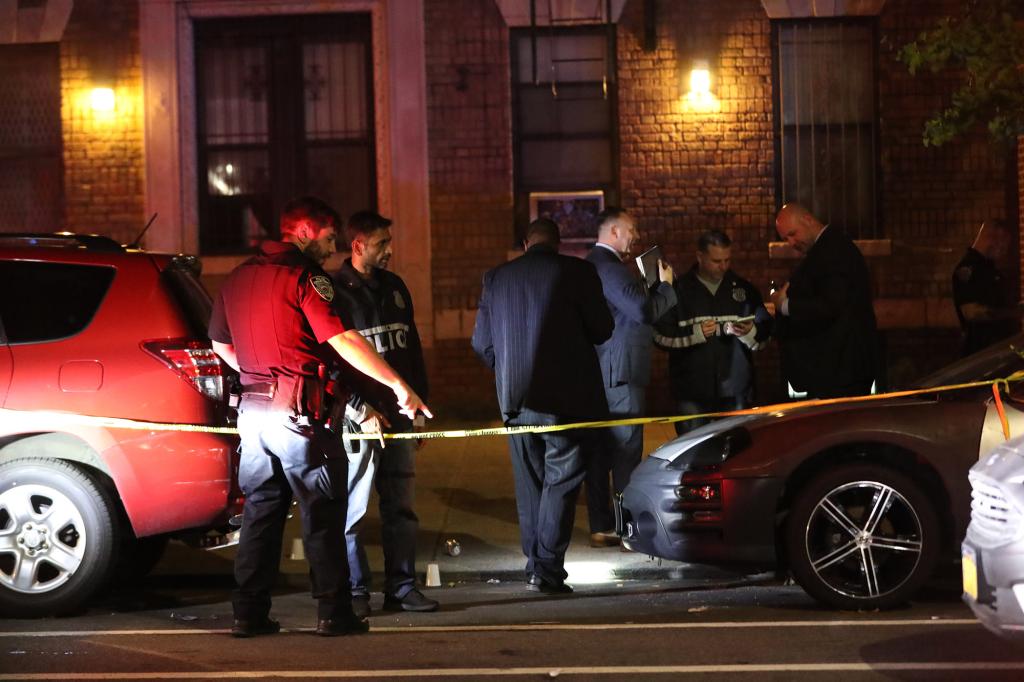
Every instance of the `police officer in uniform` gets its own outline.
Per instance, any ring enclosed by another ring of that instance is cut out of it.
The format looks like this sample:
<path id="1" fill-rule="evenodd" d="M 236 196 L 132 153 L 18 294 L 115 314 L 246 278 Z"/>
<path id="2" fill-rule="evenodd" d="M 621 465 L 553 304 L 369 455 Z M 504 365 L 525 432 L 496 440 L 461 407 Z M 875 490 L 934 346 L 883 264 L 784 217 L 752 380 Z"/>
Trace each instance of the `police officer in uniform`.
<path id="1" fill-rule="evenodd" d="M 1004 221 L 989 221 L 982 224 L 974 243 L 959 262 L 952 277 L 952 284 L 954 303 L 963 334 L 961 356 L 966 356 L 1014 334 L 1019 329 L 1019 312 L 1016 306 L 1010 304 L 1014 299 L 997 263 L 1004 255 L 1012 237 Z"/>
<path id="2" fill-rule="evenodd" d="M 328 429 L 324 419 L 329 408 L 323 380 L 337 353 L 351 366 L 392 388 L 402 412 L 412 417 L 419 411 L 431 416 L 421 399 L 355 330 L 348 330 L 333 305 L 334 285 L 319 264 L 334 252 L 338 214 L 318 198 L 303 197 L 287 204 L 280 221 L 281 241 L 264 241 L 257 255 L 236 268 L 226 280 L 215 303 L 209 330 L 214 349 L 225 362 L 240 372 L 242 387 L 238 423 L 241 438 L 239 484 L 246 498 L 235 569 L 233 637 L 248 637 L 279 632 L 279 624 L 269 616 L 271 590 L 277 579 L 285 521 L 294 496 L 301 514 L 305 551 L 310 567 L 313 597 L 318 600 L 317 634 L 327 637 L 367 631 L 369 625 L 351 611 L 348 568 L 344 548 L 347 460 L 340 438 Z M 334 389 L 338 400 L 345 400 L 344 387 Z"/>
<path id="3" fill-rule="evenodd" d="M 674 281 L 677 305 L 656 324 L 654 343 L 669 353 L 670 389 L 680 415 L 745 409 L 752 400 L 753 377 L 752 352 L 763 347 L 771 333 L 772 319 L 757 289 L 730 269 L 731 239 L 722 230 L 708 230 L 698 238 L 697 263 L 684 275 Z M 675 422 L 676 433 L 680 434 L 706 423 L 706 418 Z"/>
<path id="4" fill-rule="evenodd" d="M 370 572 L 361 532 L 374 480 L 378 492 L 385 564 L 384 610 L 422 612 L 437 610 L 438 602 L 423 595 L 415 586 L 415 552 L 419 523 L 414 507 L 416 440 L 396 439 L 381 443 L 370 440 L 349 440 L 348 513 L 345 532 L 351 578 L 353 611 L 358 615 L 369 615 Z M 337 302 L 352 318 L 353 328 L 359 330 L 396 371 L 425 399 L 428 390 L 427 375 L 410 293 L 400 276 L 386 270 L 392 254 L 391 221 L 372 211 L 360 211 L 350 216 L 344 234 L 352 253 L 335 276 Z M 415 424 L 397 411 L 387 388 L 360 375 L 354 378 L 353 394 L 346 409 L 346 429 L 355 432 L 378 429 L 373 421 L 382 419 L 392 432 L 411 432 Z"/>

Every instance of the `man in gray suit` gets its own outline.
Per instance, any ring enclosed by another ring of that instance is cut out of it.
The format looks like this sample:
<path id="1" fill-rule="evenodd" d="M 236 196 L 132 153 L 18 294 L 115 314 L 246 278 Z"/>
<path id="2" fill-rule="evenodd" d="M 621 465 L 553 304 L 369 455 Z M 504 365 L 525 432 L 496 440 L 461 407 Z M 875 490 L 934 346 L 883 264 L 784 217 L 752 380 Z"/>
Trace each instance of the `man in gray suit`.
<path id="1" fill-rule="evenodd" d="M 659 260 L 659 282 L 650 289 L 626 263 L 640 236 L 634 219 L 621 208 L 609 207 L 600 214 L 599 240 L 586 259 L 597 268 L 605 298 L 614 318 L 615 327 L 611 339 L 597 347 L 611 419 L 643 416 L 645 405 L 645 391 L 650 379 L 651 350 L 653 342 L 653 324 L 676 305 L 677 298 L 673 287 L 674 273 L 671 266 Z M 609 427 L 605 440 L 606 447 L 602 456 L 591 458 L 586 476 L 588 512 L 592 547 L 619 545 L 619 540 L 614 531 L 614 515 L 610 506 L 609 477 L 610 471 L 615 494 L 621 493 L 642 456 L 643 444 L 643 426 Z"/>

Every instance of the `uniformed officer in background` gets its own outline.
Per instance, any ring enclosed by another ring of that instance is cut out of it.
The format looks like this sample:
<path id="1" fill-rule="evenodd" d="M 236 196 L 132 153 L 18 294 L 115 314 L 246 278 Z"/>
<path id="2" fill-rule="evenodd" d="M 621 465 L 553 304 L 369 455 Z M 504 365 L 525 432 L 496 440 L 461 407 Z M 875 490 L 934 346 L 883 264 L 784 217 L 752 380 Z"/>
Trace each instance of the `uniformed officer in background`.
<path id="1" fill-rule="evenodd" d="M 367 622 L 352 613 L 344 534 L 347 503 L 347 458 L 340 437 L 328 431 L 323 418 L 329 408 L 323 380 L 338 354 L 354 368 L 391 388 L 402 412 L 411 418 L 419 412 L 432 416 L 421 399 L 380 356 L 357 330 L 348 330 L 333 303 L 334 284 L 318 264 L 334 253 L 338 215 L 324 201 L 304 196 L 287 204 L 280 220 L 281 241 L 264 241 L 256 255 L 235 269 L 226 280 L 215 303 L 209 331 L 215 352 L 228 364 L 240 372 L 242 387 L 238 424 L 241 441 L 239 484 L 246 498 L 235 568 L 233 637 L 248 637 L 279 632 L 280 624 L 270 618 L 271 592 L 278 574 L 285 523 L 293 496 L 299 503 L 305 552 L 310 566 L 312 594 L 318 601 L 317 635 L 332 636 L 368 631 Z M 334 388 L 335 400 L 347 400 L 343 386 Z"/>
<path id="2" fill-rule="evenodd" d="M 1005 258 L 1013 236 L 1005 223 L 999 219 L 983 223 L 973 244 L 958 263 L 952 278 L 952 284 L 954 303 L 963 334 L 961 356 L 966 356 L 1014 334 L 1019 328 L 1020 309 L 1015 303 L 1016 299 L 999 266 Z"/>

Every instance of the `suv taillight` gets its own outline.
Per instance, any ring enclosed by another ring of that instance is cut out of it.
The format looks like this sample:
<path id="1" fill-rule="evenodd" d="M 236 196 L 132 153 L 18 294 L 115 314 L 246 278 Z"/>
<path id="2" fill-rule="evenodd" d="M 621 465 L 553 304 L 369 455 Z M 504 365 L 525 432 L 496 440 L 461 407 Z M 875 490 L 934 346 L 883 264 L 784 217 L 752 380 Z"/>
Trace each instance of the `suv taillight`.
<path id="1" fill-rule="evenodd" d="M 224 383 L 223 368 L 219 358 L 208 343 L 192 339 L 179 339 L 147 340 L 140 345 L 149 353 L 166 364 L 203 395 L 219 402 L 224 396 Z"/>

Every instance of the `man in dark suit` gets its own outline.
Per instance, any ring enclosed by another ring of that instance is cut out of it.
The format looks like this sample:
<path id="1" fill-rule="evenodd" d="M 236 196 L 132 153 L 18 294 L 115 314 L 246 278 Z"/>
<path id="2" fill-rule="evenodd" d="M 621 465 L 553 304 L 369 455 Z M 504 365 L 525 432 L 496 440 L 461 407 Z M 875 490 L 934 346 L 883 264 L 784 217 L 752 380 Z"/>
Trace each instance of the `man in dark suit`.
<path id="1" fill-rule="evenodd" d="M 1000 340 L 1010 337 L 1019 330 L 1021 310 L 1008 278 L 1004 276 L 1003 267 L 1013 241 L 1013 235 L 1003 220 L 992 220 L 983 223 L 974 242 L 957 265 L 952 278 L 953 301 L 963 334 L 961 356 L 967 356 Z"/>
<path id="2" fill-rule="evenodd" d="M 777 336 L 781 345 L 783 375 L 795 391 L 806 392 L 812 399 L 868 394 L 876 377 L 877 334 L 869 273 L 864 257 L 853 242 L 841 229 L 824 225 L 800 205 L 791 203 L 782 207 L 775 220 L 779 236 L 804 257 L 792 274 L 791 279 L 771 296 L 777 315 Z"/>
<path id="3" fill-rule="evenodd" d="M 609 207 L 599 215 L 598 242 L 586 257 L 596 268 L 602 284 L 603 295 L 614 318 L 615 328 L 611 339 L 597 348 L 611 418 L 616 419 L 644 416 L 645 392 L 650 379 L 651 353 L 653 341 L 653 324 L 676 305 L 677 299 L 673 286 L 674 274 L 671 267 L 659 260 L 659 282 L 650 289 L 625 263 L 640 237 L 634 218 L 622 209 Z M 614 520 L 609 489 L 609 471 L 616 495 L 624 489 L 632 472 L 641 460 L 643 447 L 643 426 L 611 426 L 604 435 L 605 448 L 602 456 L 590 459 L 586 478 L 588 511 L 592 547 L 619 545 L 619 538 L 614 532 Z"/>
<path id="4" fill-rule="evenodd" d="M 581 259 L 558 255 L 559 228 L 549 219 L 540 219 L 529 225 L 525 255 L 485 273 L 472 342 L 473 349 L 495 373 L 499 406 L 506 425 L 549 425 L 601 419 L 608 414 L 594 345 L 605 341 L 612 333 L 613 321 L 601 294 L 601 284 L 592 266 Z M 593 435 L 589 431 L 570 430 L 557 432 L 516 434 L 509 437 L 523 553 L 527 556 L 527 589 L 549 593 L 567 593 L 573 591 L 565 582 L 564 557 L 573 529 L 575 503 L 585 470 L 583 449 Z"/>

